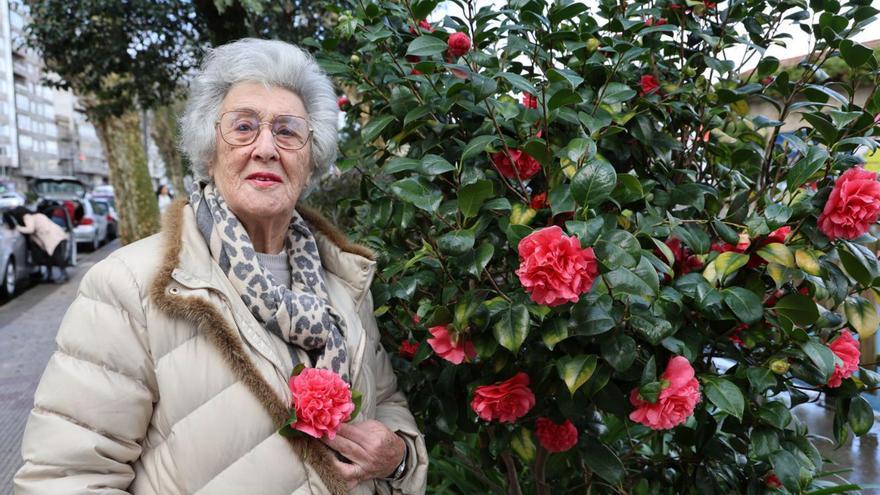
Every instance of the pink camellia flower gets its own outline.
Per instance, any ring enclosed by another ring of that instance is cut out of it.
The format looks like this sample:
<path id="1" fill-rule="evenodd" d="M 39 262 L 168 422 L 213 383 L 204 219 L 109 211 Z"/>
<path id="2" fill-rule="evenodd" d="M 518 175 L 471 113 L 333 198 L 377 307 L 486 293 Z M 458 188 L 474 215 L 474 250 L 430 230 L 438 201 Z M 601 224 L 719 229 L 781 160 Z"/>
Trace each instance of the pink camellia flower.
<path id="1" fill-rule="evenodd" d="M 522 97 L 522 105 L 527 108 L 536 109 L 538 105 L 536 96 L 529 93 L 524 93 Z"/>
<path id="2" fill-rule="evenodd" d="M 659 26 L 668 24 L 666 19 L 661 17 L 661 18 L 656 19 L 653 17 L 651 17 L 645 20 L 646 27 L 647 26 L 655 26 L 653 25 Z"/>
<path id="3" fill-rule="evenodd" d="M 433 27 L 424 19 L 423 19 L 418 22 L 418 27 L 425 30 L 425 31 L 432 32 L 434 31 Z M 414 35 L 418 35 L 418 29 L 414 26 L 409 26 L 409 32 Z"/>
<path id="4" fill-rule="evenodd" d="M 399 351 L 399 355 L 405 359 L 412 360 L 417 352 L 420 346 L 419 342 L 407 340 L 401 342 Z"/>
<path id="5" fill-rule="evenodd" d="M 672 428 L 686 421 L 693 413 L 695 406 L 701 399 L 698 382 L 694 376 L 694 371 L 687 359 L 681 356 L 675 356 L 669 362 L 665 371 L 661 376 L 662 389 L 656 403 L 647 402 L 640 397 L 638 387 L 632 390 L 629 398 L 631 403 L 636 409 L 630 413 L 630 419 L 656 430 L 660 430 Z"/>
<path id="6" fill-rule="evenodd" d="M 867 171 L 860 167 L 854 167 L 849 169 L 838 178 L 821 214 L 818 219 L 818 227 L 828 238 L 833 240 L 838 238 L 853 239 L 862 235 L 867 232 L 871 224 L 875 223 L 880 215 L 880 182 L 876 181 L 877 173 Z"/>
<path id="7" fill-rule="evenodd" d="M 455 32 L 450 35 L 448 39 L 448 49 L 447 51 L 449 55 L 456 58 L 462 56 L 471 50 L 471 41 L 467 34 L 460 32 Z"/>
<path id="8" fill-rule="evenodd" d="M 314 368 L 306 368 L 299 374 L 289 379 L 289 385 L 292 395 L 292 404 L 296 414 L 296 422 L 290 425 L 295 429 L 303 432 L 315 438 L 320 438 L 324 436 L 332 440 L 343 422 L 348 421 L 355 408 L 350 387 L 339 375 L 330 370 Z"/>
<path id="9" fill-rule="evenodd" d="M 538 194 L 531 197 L 530 202 L 530 206 L 532 209 L 539 210 L 545 208 L 549 206 L 547 199 L 547 192 L 543 192 Z"/>
<path id="10" fill-rule="evenodd" d="M 437 355 L 446 360 L 454 364 L 461 364 L 466 358 L 470 361 L 476 357 L 476 352 L 472 341 L 457 336 L 453 336 L 446 325 L 430 327 L 428 330 L 434 337 L 426 340 Z"/>
<path id="11" fill-rule="evenodd" d="M 860 357 L 860 350 L 859 343 L 850 332 L 844 329 L 837 338 L 828 345 L 837 358 L 839 358 L 842 364 L 835 363 L 834 371 L 827 384 L 831 388 L 836 388 L 842 385 L 842 380 L 850 377 L 858 368 Z"/>
<path id="12" fill-rule="evenodd" d="M 674 257 L 673 267 L 673 271 L 676 276 L 684 275 L 694 270 L 702 268 L 703 263 L 697 256 L 692 254 L 688 248 L 678 239 L 674 237 L 670 237 L 664 242 L 672 252 Z"/>
<path id="13" fill-rule="evenodd" d="M 518 149 L 510 148 L 509 155 L 502 150 L 491 155 L 492 161 L 503 176 L 512 179 L 516 178 L 518 173 L 520 179 L 524 180 L 529 178 L 536 174 L 541 168 L 540 163 L 530 155 Z M 514 161 L 511 165 L 511 157 Z"/>
<path id="14" fill-rule="evenodd" d="M 765 479 L 765 485 L 769 488 L 777 489 L 778 488 L 782 488 L 781 480 L 775 475 L 776 474 L 771 472 Z"/>
<path id="15" fill-rule="evenodd" d="M 571 421 L 567 419 L 561 424 L 554 423 L 551 419 L 545 417 L 541 417 L 536 420 L 536 425 L 535 432 L 543 448 L 552 453 L 564 452 L 570 449 L 577 444 L 578 438 L 578 431 Z"/>
<path id="16" fill-rule="evenodd" d="M 649 94 L 659 89 L 660 85 L 655 76 L 648 74 L 641 76 L 640 83 L 642 90 L 642 94 L 645 95 Z"/>
<path id="17" fill-rule="evenodd" d="M 340 110 L 344 110 L 348 107 L 350 103 L 348 98 L 344 95 L 338 97 L 337 102 L 338 107 Z"/>
<path id="18" fill-rule="evenodd" d="M 569 302 L 577 302 L 581 295 L 590 291 L 598 274 L 598 265 L 592 248 L 582 249 L 579 240 L 574 236 L 565 236 L 561 228 L 556 225 L 535 231 L 521 240 L 518 246 L 520 266 L 515 272 L 524 288 L 534 302 L 549 306 L 556 306 Z"/>
<path id="19" fill-rule="evenodd" d="M 528 386 L 530 381 L 528 375 L 523 372 L 519 372 L 513 377 L 505 381 L 490 385 L 475 387 L 474 396 L 471 402 L 471 409 L 482 419 L 488 421 L 496 420 L 503 423 L 512 423 L 526 414 L 535 404 L 536 400 L 534 394 Z"/>

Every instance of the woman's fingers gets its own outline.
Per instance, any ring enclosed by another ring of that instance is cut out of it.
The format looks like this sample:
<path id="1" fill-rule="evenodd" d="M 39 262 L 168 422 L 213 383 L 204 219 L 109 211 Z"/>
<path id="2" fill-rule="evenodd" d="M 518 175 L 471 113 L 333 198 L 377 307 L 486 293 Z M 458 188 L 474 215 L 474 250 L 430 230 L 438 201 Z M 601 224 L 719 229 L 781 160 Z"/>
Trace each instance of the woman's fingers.
<path id="1" fill-rule="evenodd" d="M 332 439 L 322 438 L 322 441 L 329 447 L 354 462 L 362 462 L 366 457 L 366 452 L 362 446 L 348 437 L 339 433 Z"/>
<path id="2" fill-rule="evenodd" d="M 333 459 L 334 466 L 341 475 L 342 479 L 346 481 L 347 487 L 350 490 L 356 486 L 359 483 L 364 480 L 364 470 L 358 463 L 346 463 L 337 459 Z"/>

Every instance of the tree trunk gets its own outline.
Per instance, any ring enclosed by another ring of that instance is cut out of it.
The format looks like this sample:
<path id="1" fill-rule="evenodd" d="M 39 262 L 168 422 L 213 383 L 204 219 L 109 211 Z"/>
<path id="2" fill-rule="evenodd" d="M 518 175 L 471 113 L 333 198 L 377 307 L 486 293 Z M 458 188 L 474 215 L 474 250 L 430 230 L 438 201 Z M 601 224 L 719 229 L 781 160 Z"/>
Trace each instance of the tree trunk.
<path id="1" fill-rule="evenodd" d="M 151 135 L 158 148 L 164 162 L 167 176 L 170 181 L 176 195 L 186 195 L 184 177 L 185 173 L 183 159 L 177 146 L 178 140 L 177 121 L 183 110 L 183 102 L 179 100 L 164 106 L 155 109 L 151 121 Z"/>
<path id="2" fill-rule="evenodd" d="M 143 136 L 139 111 L 132 109 L 117 117 L 106 117 L 93 119 L 99 137 L 109 166 L 111 184 L 114 188 L 116 207 L 119 214 L 119 235 L 123 245 L 151 235 L 159 230 L 159 216 L 157 199 L 150 178 L 146 155 L 143 145 Z"/>

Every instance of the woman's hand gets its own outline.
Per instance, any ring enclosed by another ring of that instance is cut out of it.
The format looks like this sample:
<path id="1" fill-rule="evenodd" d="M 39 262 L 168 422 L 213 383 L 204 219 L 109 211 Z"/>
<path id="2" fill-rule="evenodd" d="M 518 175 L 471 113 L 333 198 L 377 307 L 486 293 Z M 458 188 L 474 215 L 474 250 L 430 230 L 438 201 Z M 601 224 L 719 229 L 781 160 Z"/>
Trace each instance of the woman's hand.
<path id="1" fill-rule="evenodd" d="M 390 476 L 398 466 L 405 455 L 405 443 L 399 436 L 390 430 L 383 424 L 375 420 L 369 420 L 354 424 L 344 423 L 333 440 L 323 439 L 324 443 L 348 459 L 350 464 L 334 458 L 335 466 L 347 483 L 350 490 L 361 481 Z"/>

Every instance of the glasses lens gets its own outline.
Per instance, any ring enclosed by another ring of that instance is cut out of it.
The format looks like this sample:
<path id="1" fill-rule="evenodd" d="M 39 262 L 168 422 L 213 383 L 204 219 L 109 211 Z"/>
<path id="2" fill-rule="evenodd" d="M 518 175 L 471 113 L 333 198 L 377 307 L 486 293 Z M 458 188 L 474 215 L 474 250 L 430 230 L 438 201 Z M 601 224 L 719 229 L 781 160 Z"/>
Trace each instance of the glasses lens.
<path id="1" fill-rule="evenodd" d="M 245 112 L 234 112 L 224 114 L 220 123 L 220 129 L 223 137 L 229 144 L 238 145 L 244 145 L 253 142 L 259 130 L 260 124 L 259 117 L 253 113 Z"/>
<path id="2" fill-rule="evenodd" d="M 280 147 L 293 150 L 302 148 L 308 140 L 310 132 L 306 120 L 301 117 L 282 115 L 272 121 L 272 132 L 275 138 L 276 144 Z"/>

